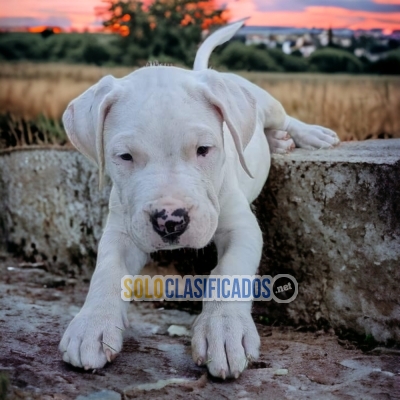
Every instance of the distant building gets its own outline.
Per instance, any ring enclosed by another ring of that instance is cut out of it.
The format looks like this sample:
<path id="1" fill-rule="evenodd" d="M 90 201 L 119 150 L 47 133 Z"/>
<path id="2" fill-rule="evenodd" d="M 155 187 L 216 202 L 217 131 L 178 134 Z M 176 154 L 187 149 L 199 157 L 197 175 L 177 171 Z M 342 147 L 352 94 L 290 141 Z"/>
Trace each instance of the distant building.
<path id="1" fill-rule="evenodd" d="M 378 28 L 374 28 L 369 30 L 370 35 L 376 38 L 380 38 L 384 36 L 383 31 L 383 29 Z"/>
<path id="2" fill-rule="evenodd" d="M 358 48 L 354 50 L 354 54 L 358 57 L 364 57 L 370 61 L 371 62 L 375 62 L 379 60 L 383 59 L 387 57 L 388 51 L 377 53 L 372 53 L 369 51 L 365 49 L 361 48 Z"/>
<path id="3" fill-rule="evenodd" d="M 400 30 L 394 30 L 390 36 L 389 34 L 389 38 L 392 39 L 396 40 L 400 40 Z"/>
<path id="4" fill-rule="evenodd" d="M 315 51 L 319 42 L 315 38 L 323 31 L 319 29 L 296 28 L 284 27 L 275 27 L 247 26 L 239 30 L 236 37 L 244 38 L 244 42 L 248 45 L 257 44 L 263 44 L 269 48 L 275 48 L 280 47 L 286 54 L 290 54 L 298 49 L 306 58 L 314 51 Z"/>
<path id="5" fill-rule="evenodd" d="M 284 53 L 290 54 L 297 50 L 305 57 L 310 56 L 317 48 L 329 46 L 330 40 L 334 46 L 350 49 L 357 44 L 362 46 L 355 49 L 354 54 L 358 57 L 364 57 L 373 62 L 386 56 L 389 40 L 396 40 L 400 42 L 400 30 L 393 31 L 391 35 L 385 35 L 383 30 L 378 28 L 367 30 L 333 29 L 331 30 L 315 28 L 311 29 L 301 28 L 279 27 L 251 26 L 245 26 L 239 30 L 236 36 L 248 45 L 257 44 L 263 44 L 269 48 L 280 47 Z M 365 44 L 369 42 L 369 47 Z"/>
<path id="6" fill-rule="evenodd" d="M 272 36 L 265 36 L 257 34 L 250 34 L 245 37 L 245 44 L 248 45 L 252 45 L 263 44 L 269 48 L 276 48 L 277 46 L 277 42 L 275 37 L 271 35 Z"/>

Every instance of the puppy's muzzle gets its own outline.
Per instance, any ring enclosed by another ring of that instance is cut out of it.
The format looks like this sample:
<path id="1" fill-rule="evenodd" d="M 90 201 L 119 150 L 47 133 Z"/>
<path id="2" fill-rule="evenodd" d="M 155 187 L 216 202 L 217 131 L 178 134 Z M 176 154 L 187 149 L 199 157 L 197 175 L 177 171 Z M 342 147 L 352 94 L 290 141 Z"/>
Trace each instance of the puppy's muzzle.
<path id="1" fill-rule="evenodd" d="M 171 244 L 176 242 L 179 237 L 185 232 L 189 224 L 190 220 L 188 212 L 185 208 L 179 208 L 172 210 L 165 208 L 161 210 L 157 210 L 150 216 L 150 220 L 152 224 L 154 231 L 161 237 L 163 241 Z"/>

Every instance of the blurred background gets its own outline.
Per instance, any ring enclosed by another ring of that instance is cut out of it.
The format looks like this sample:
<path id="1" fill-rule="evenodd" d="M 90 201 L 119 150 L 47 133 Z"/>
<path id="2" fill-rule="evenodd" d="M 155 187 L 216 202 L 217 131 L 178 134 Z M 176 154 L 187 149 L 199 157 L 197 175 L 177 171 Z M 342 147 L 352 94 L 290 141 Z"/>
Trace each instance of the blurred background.
<path id="1" fill-rule="evenodd" d="M 227 23 L 249 16 L 246 24 L 230 42 L 216 49 L 210 60 L 213 69 L 235 71 L 267 90 L 281 102 L 289 114 L 306 122 L 324 125 L 338 132 L 342 140 L 400 137 L 400 0 L 226 0 L 130 0 L 124 1 L 102 0 L 20 0 L 12 1 L 0 0 L 0 149 L 18 146 L 50 144 L 55 145 L 69 145 L 61 123 L 61 116 L 69 101 L 107 74 L 121 77 L 151 62 L 167 63 L 191 69 L 198 46 L 210 32 Z"/>

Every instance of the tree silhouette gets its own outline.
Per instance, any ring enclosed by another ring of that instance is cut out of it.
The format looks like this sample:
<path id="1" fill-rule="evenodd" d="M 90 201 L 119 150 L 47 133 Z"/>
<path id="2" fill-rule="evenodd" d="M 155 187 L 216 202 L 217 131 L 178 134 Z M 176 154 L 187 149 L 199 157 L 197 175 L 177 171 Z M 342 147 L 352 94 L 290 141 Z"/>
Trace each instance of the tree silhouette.
<path id="1" fill-rule="evenodd" d="M 328 46 L 331 47 L 333 46 L 333 37 L 334 37 L 332 28 L 330 27 L 329 26 L 328 33 Z"/>

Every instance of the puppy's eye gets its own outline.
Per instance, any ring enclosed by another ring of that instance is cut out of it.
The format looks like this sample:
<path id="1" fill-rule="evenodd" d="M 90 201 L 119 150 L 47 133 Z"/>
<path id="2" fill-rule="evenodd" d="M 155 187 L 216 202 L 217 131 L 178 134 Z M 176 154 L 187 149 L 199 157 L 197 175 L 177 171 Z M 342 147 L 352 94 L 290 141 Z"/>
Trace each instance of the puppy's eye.
<path id="1" fill-rule="evenodd" d="M 133 161 L 133 160 L 132 156 L 128 153 L 123 154 L 119 155 L 120 158 L 125 161 Z"/>
<path id="2" fill-rule="evenodd" d="M 205 157 L 208 153 L 210 149 L 210 147 L 206 146 L 200 146 L 199 148 L 198 146 L 197 152 L 197 156 L 201 156 Z"/>

